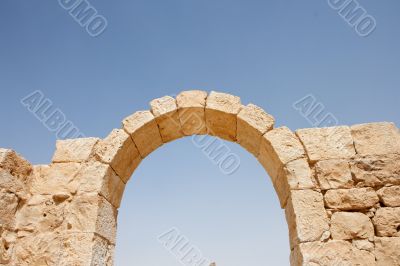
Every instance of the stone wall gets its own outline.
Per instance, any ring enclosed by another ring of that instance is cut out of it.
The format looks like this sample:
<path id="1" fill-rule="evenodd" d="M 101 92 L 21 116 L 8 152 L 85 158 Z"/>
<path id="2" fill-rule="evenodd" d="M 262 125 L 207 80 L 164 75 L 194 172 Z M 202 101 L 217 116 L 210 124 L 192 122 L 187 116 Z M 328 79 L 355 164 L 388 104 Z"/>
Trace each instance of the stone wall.
<path id="1" fill-rule="evenodd" d="M 115 129 L 104 139 L 90 138 L 58 141 L 51 164 L 32 166 L 21 157 L 11 150 L 0 149 L 0 265 L 112 265 L 116 237 L 117 215 L 125 186 L 134 171 L 146 156 L 162 145 L 178 138 L 195 134 L 207 134 L 238 143 L 255 156 L 266 170 L 271 178 L 281 205 L 285 210 L 288 225 L 291 250 L 291 265 L 318 265 L 322 266 L 357 265 L 400 265 L 400 133 L 394 124 L 387 122 L 325 128 L 302 129 L 293 132 L 286 127 L 274 128 L 274 118 L 259 107 L 253 104 L 243 105 L 238 97 L 219 92 L 187 91 L 179 94 L 175 99 L 168 96 L 150 101 L 151 111 L 137 111 L 122 121 L 122 129 Z"/>

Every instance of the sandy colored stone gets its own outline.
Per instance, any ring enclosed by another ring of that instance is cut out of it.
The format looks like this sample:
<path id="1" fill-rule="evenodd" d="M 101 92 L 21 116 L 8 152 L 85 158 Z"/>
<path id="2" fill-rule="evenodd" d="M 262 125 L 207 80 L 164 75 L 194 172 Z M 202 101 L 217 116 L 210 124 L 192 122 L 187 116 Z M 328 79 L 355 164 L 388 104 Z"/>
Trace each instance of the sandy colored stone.
<path id="1" fill-rule="evenodd" d="M 273 128 L 275 121 L 273 117 L 265 112 L 263 109 L 253 104 L 249 104 L 242 108 L 237 117 L 237 142 L 243 147 L 251 153 L 257 157 L 259 153 L 260 149 L 261 138 L 265 133 Z"/>
<path id="2" fill-rule="evenodd" d="M 150 111 L 138 111 L 123 120 L 123 124 L 125 131 L 131 135 L 134 142 L 142 158 L 144 158 L 153 151 L 163 144 L 162 140 L 157 123 L 153 115 Z"/>
<path id="3" fill-rule="evenodd" d="M 272 130 L 266 133 L 262 138 L 260 149 L 260 153 L 258 159 L 273 180 L 277 178 L 280 170 L 286 164 L 291 161 L 305 157 L 305 153 L 302 145 L 299 140 L 289 128 L 285 127 L 281 127 Z"/>
<path id="4" fill-rule="evenodd" d="M 380 201 L 375 191 L 371 188 L 354 188 L 352 189 L 344 189 L 328 190 L 325 195 L 325 203 L 328 208 L 342 210 L 364 210 L 372 207 Z"/>
<path id="5" fill-rule="evenodd" d="M 27 183 L 29 181 L 27 180 L 32 171 L 32 165 L 26 160 L 21 156 L 14 151 L 13 150 L 0 148 L 0 169 L 6 170 L 14 176 L 19 178 L 23 183 Z"/>
<path id="6" fill-rule="evenodd" d="M 376 266 L 375 258 L 372 253 L 362 250 L 357 249 L 348 242 L 346 241 L 335 240 L 324 243 L 320 242 L 303 243 L 295 247 L 291 254 L 291 266 L 356 266 L 354 265 L 363 266 Z"/>
<path id="7" fill-rule="evenodd" d="M 293 190 L 292 192 L 285 210 L 287 222 L 288 222 L 291 247 L 295 247 L 299 243 L 317 241 L 323 238 L 324 234 L 329 231 L 328 217 L 324 207 L 323 197 L 321 193 L 311 190 Z"/>
<path id="8" fill-rule="evenodd" d="M 400 237 L 395 237 L 389 238 L 385 237 L 379 238 L 381 237 L 377 237 L 375 240 L 375 253 L 377 262 L 377 266 L 389 266 L 400 265 Z"/>
<path id="9" fill-rule="evenodd" d="M 375 156 L 357 157 L 351 162 L 351 170 L 354 177 L 354 180 L 358 182 L 357 186 L 373 186 L 371 187 L 381 186 L 389 184 L 396 185 L 400 185 L 400 155 L 383 155 L 379 156 Z"/>
<path id="10" fill-rule="evenodd" d="M 337 126 L 339 127 L 316 128 L 300 129 L 295 132 L 299 137 L 305 148 L 307 154 L 311 162 L 316 162 L 322 160 L 333 159 L 350 158 L 355 155 L 355 150 L 353 144 L 353 140 L 351 135 L 350 128 L 346 126 Z"/>
<path id="11" fill-rule="evenodd" d="M 302 159 L 295 160 L 288 163 L 282 168 L 277 178 L 272 180 L 275 189 L 278 195 L 282 208 L 285 207 L 291 190 L 308 189 L 314 188 L 315 186 L 312 180 L 312 173 L 308 163 L 305 158 L 300 158 Z"/>
<path id="12" fill-rule="evenodd" d="M 151 110 L 155 118 L 158 125 L 163 142 L 166 143 L 179 138 L 183 137 L 180 120 L 179 119 L 178 109 L 176 101 L 173 97 L 165 96 L 161 98 L 155 99 L 150 102 Z"/>
<path id="13" fill-rule="evenodd" d="M 178 94 L 176 98 L 178 109 L 179 117 L 181 124 L 183 134 L 187 136 L 194 135 L 194 134 L 198 135 L 207 134 L 207 129 L 205 119 L 205 108 L 206 104 L 207 92 L 198 90 L 192 90 L 190 91 L 184 91 Z"/>
<path id="14" fill-rule="evenodd" d="M 384 208 L 380 208 L 377 210 L 373 219 L 373 222 L 375 226 L 377 236 L 388 237 L 394 237 L 392 236 L 400 237 L 400 207 L 396 208 L 386 207 Z"/>
<path id="15" fill-rule="evenodd" d="M 400 135 L 399 130 L 393 123 L 383 122 L 378 123 L 372 123 L 355 125 L 351 126 L 351 132 L 353 137 L 356 150 L 358 155 L 382 155 L 394 153 L 400 154 Z"/>
<path id="16" fill-rule="evenodd" d="M 129 180 L 135 169 L 137 168 L 141 161 L 141 157 L 138 150 L 135 145 L 131 138 L 124 130 L 118 129 L 114 129 L 106 138 L 102 140 L 96 145 L 95 150 L 95 154 L 97 158 L 101 161 L 110 165 L 121 178 L 125 183 Z"/>
<path id="17" fill-rule="evenodd" d="M 86 195 L 78 196 L 73 199 L 69 205 L 67 205 L 65 212 L 66 213 L 64 223 L 66 224 L 68 232 L 88 232 L 95 233 L 106 239 L 111 243 L 115 244 L 116 234 L 116 226 L 117 210 L 107 201 L 101 196 L 94 194 L 88 194 Z"/>
<path id="18" fill-rule="evenodd" d="M 80 139 L 57 140 L 56 145 L 56 150 L 53 156 L 52 163 L 72 162 L 83 162 L 88 160 L 93 153 L 94 147 L 99 140 L 98 138 L 78 138 Z"/>
<path id="19" fill-rule="evenodd" d="M 29 198 L 29 187 L 24 184 L 20 179 L 19 177 L 16 177 L 10 174 L 9 171 L 4 170 L 0 169 L 0 191 L 4 191 L 6 193 L 11 193 L 15 195 L 18 199 L 18 200 L 25 201 Z"/>
<path id="20" fill-rule="evenodd" d="M 388 207 L 400 207 L 400 186 L 391 186 L 389 187 L 384 187 L 377 191 L 378 195 L 380 199 L 381 203 Z"/>
<path id="21" fill-rule="evenodd" d="M 329 160 L 325 160 L 317 162 L 315 166 L 317 180 L 321 189 L 324 190 L 343 188 L 352 188 L 354 183 L 352 179 L 352 175 L 350 169 L 349 163 L 345 160 L 337 159 L 333 159 Z"/>
<path id="22" fill-rule="evenodd" d="M 3 189 L 0 189 L 0 225 L 1 225 L 5 227 L 10 228 L 14 227 L 15 221 L 15 213 L 16 213 L 19 201 L 18 197 L 14 194 L 7 191 Z"/>
<path id="23" fill-rule="evenodd" d="M 74 179 L 73 183 L 75 184 L 72 186 L 77 188 L 76 194 L 80 195 L 84 195 L 90 193 L 95 193 L 97 192 L 110 202 L 114 207 L 118 208 L 120 205 L 125 187 L 125 184 L 109 165 L 98 162 L 92 162 L 84 165 L 83 164 L 81 168 Z"/>
<path id="24" fill-rule="evenodd" d="M 208 96 L 206 102 L 205 114 L 207 130 L 209 135 L 216 136 L 229 141 L 236 141 L 237 127 L 237 115 L 242 108 L 242 105 L 239 97 L 224 93 L 216 92 L 212 91 Z"/>
<path id="25" fill-rule="evenodd" d="M 364 214 L 355 212 L 337 212 L 332 215 L 331 220 L 331 234 L 333 239 L 338 240 L 366 239 L 373 240 L 374 234 L 374 228 L 372 223 L 368 216 Z"/>
<path id="26" fill-rule="evenodd" d="M 364 250 L 370 252 L 374 252 L 374 248 L 375 248 L 374 244 L 368 240 L 353 240 L 352 243 L 352 245 L 356 248 L 360 250 Z"/>

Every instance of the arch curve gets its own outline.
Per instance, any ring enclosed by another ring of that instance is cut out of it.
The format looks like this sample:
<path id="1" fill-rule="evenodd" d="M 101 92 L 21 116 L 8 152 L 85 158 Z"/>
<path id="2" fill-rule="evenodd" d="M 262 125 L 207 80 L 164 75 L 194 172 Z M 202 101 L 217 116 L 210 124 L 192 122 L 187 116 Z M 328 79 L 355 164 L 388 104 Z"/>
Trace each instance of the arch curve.
<path id="1" fill-rule="evenodd" d="M 397 226 L 387 217 L 400 214 L 400 197 L 398 193 L 400 186 L 400 132 L 393 123 L 376 123 L 325 128 L 299 129 L 295 133 L 286 127 L 274 128 L 275 118 L 254 104 L 243 105 L 239 97 L 224 93 L 193 90 L 181 92 L 176 98 L 166 96 L 150 101 L 150 110 L 136 112 L 123 120 L 121 129 L 113 129 L 105 139 L 88 138 L 58 141 L 51 165 L 26 166 L 23 177 L 16 175 L 18 167 L 30 164 L 21 157 L 9 151 L 0 150 L 0 173 L 23 188 L 25 197 L 14 216 L 10 216 L 9 228 L 4 232 L 17 232 L 20 240 L 14 242 L 10 257 L 13 264 L 28 265 L 44 263 L 48 265 L 112 265 L 116 234 L 117 214 L 126 183 L 142 160 L 161 145 L 182 137 L 207 134 L 226 140 L 236 142 L 256 157 L 269 174 L 282 207 L 285 211 L 288 224 L 291 253 L 291 265 L 308 265 L 316 260 L 322 265 L 387 265 L 399 263 L 400 254 L 397 247 L 400 243 Z M 361 228 L 355 225 L 363 220 Z M 20 184 L 21 177 L 25 184 Z"/>

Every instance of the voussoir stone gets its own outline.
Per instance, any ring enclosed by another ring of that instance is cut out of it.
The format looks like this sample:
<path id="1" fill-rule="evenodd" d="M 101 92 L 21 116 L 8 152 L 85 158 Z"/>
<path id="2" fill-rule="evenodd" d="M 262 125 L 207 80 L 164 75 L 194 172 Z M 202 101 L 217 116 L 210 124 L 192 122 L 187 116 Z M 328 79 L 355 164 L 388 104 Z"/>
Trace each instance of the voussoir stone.
<path id="1" fill-rule="evenodd" d="M 258 159 L 273 180 L 277 178 L 280 170 L 286 164 L 291 161 L 305 157 L 304 149 L 299 140 L 296 136 L 289 128 L 285 127 L 279 127 L 281 128 L 276 128 L 268 132 L 262 137 L 260 149 L 260 153 Z"/>
<path id="2" fill-rule="evenodd" d="M 137 168 L 141 161 L 141 157 L 138 150 L 135 145 L 131 138 L 124 130 L 118 129 L 114 129 L 106 138 L 102 140 L 96 145 L 95 150 L 95 154 L 97 158 L 101 161 L 110 165 L 121 178 L 125 183 L 127 182 L 136 168 Z"/>
<path id="3" fill-rule="evenodd" d="M 352 212 L 337 212 L 332 215 L 331 220 L 331 234 L 333 239 L 340 240 L 365 239 L 373 240 L 374 234 L 374 227 L 369 217 L 362 213 Z"/>
<path id="4" fill-rule="evenodd" d="M 354 188 L 352 189 L 338 189 L 328 190 L 325 195 L 325 204 L 328 208 L 342 210 L 364 210 L 372 207 L 378 203 L 379 199 L 376 192 L 371 188 Z"/>
<path id="5" fill-rule="evenodd" d="M 317 162 L 315 166 L 316 174 L 317 179 L 321 189 L 324 190 L 343 188 L 352 188 L 354 183 L 352 179 L 352 175 L 350 170 L 350 166 L 347 160 L 337 159 L 332 159 L 330 160 L 325 160 Z"/>
<path id="6" fill-rule="evenodd" d="M 123 125 L 126 132 L 130 134 L 142 158 L 144 158 L 148 155 L 153 151 L 163 144 L 159 129 L 154 116 L 150 111 L 138 111 L 123 120 Z"/>
<path id="7" fill-rule="evenodd" d="M 287 221 L 289 228 L 290 242 L 292 248 L 299 243 L 315 241 L 321 240 L 326 233 L 329 232 L 329 227 L 327 214 L 324 206 L 323 197 L 321 193 L 311 190 L 292 190 L 285 211 Z"/>
<path id="8" fill-rule="evenodd" d="M 160 98 L 155 99 L 150 102 L 151 110 L 155 118 L 158 125 L 163 142 L 166 143 L 179 138 L 183 137 L 181 129 L 181 122 L 180 124 L 178 109 L 176 101 L 173 97 L 169 96 L 165 96 Z"/>
<path id="9" fill-rule="evenodd" d="M 80 139 L 57 140 L 56 145 L 56 150 L 52 159 L 52 163 L 75 162 L 83 162 L 88 160 L 91 156 L 93 152 L 94 147 L 99 140 L 98 138 L 78 138 Z"/>
<path id="10" fill-rule="evenodd" d="M 348 242 L 339 240 L 333 240 L 325 243 L 323 242 L 302 243 L 295 247 L 291 254 L 291 266 L 353 266 L 357 265 L 361 266 L 375 266 L 376 264 L 374 255 L 367 251 L 358 249 Z"/>
<path id="11" fill-rule="evenodd" d="M 381 202 L 386 206 L 389 207 L 400 207 L 400 186 L 391 186 L 389 187 L 384 187 L 377 191 L 379 197 Z"/>
<path id="12" fill-rule="evenodd" d="M 377 237 L 375 240 L 375 253 L 377 262 L 377 266 L 389 266 L 400 265 L 400 237 Z"/>
<path id="13" fill-rule="evenodd" d="M 351 126 L 351 132 L 353 137 L 356 150 L 358 154 L 363 155 L 378 155 L 394 153 L 400 154 L 400 135 L 399 130 L 393 123 L 383 122 L 378 123 L 371 123 L 355 125 Z"/>
<path id="14" fill-rule="evenodd" d="M 229 94 L 212 91 L 208 96 L 206 102 L 205 114 L 208 133 L 213 136 L 216 136 L 229 141 L 236 141 L 237 131 L 237 115 L 242 108 L 242 106 L 240 98 Z"/>
<path id="15" fill-rule="evenodd" d="M 337 126 L 339 127 L 315 128 L 301 129 L 296 131 L 296 133 L 299 137 L 305 148 L 307 154 L 311 162 L 316 162 L 321 160 L 334 159 L 343 159 L 350 158 L 355 155 L 355 151 L 351 134 L 349 127 L 345 126 Z"/>
<path id="16" fill-rule="evenodd" d="M 32 165 L 25 159 L 14 151 L 13 150 L 0 148 L 0 169 L 6 170 L 14 176 L 19 178 L 23 183 L 27 183 L 29 175 L 32 173 L 33 169 Z"/>
<path id="17" fill-rule="evenodd" d="M 268 114 L 261 108 L 253 104 L 249 104 L 242 108 L 237 117 L 237 142 L 251 153 L 257 157 L 259 153 L 260 149 L 261 138 L 265 133 L 273 128 L 275 120 L 272 116 Z"/>
<path id="18" fill-rule="evenodd" d="M 291 190 L 310 189 L 314 188 L 315 186 L 312 180 L 312 172 L 309 165 L 307 160 L 305 158 L 301 158 L 288 163 L 283 167 L 279 173 L 277 178 L 272 180 L 275 189 L 278 195 L 282 209 L 285 207 Z"/>
<path id="19" fill-rule="evenodd" d="M 374 187 L 381 186 L 389 184 L 394 185 L 400 185 L 400 155 L 391 154 L 393 155 L 366 156 L 364 157 L 356 157 L 351 163 L 351 167 L 352 173 L 356 182 L 358 182 L 357 186 L 370 186 Z"/>
<path id="20" fill-rule="evenodd" d="M 380 208 L 377 210 L 373 219 L 373 222 L 375 226 L 376 232 L 378 236 L 387 237 L 397 236 L 398 238 L 400 235 L 400 207 L 394 208 L 390 207 L 386 207 L 384 208 Z"/>
<path id="21" fill-rule="evenodd" d="M 207 129 L 205 119 L 205 108 L 206 104 L 207 92 L 198 90 L 193 90 L 189 91 L 184 91 L 177 95 L 176 100 L 178 108 L 179 117 L 182 129 L 182 133 L 187 136 L 194 135 L 202 135 L 207 133 Z"/>

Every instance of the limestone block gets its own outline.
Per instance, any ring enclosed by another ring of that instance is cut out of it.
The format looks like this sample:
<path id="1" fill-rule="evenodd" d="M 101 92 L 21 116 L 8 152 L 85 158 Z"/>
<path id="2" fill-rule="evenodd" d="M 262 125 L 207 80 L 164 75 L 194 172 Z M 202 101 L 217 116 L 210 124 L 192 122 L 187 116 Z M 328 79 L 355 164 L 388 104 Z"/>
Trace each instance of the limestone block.
<path id="1" fill-rule="evenodd" d="M 352 189 L 344 189 L 328 190 L 325 195 L 325 203 L 328 208 L 342 210 L 363 210 L 368 209 L 372 207 L 380 201 L 375 191 L 371 188 L 354 188 Z"/>
<path id="2" fill-rule="evenodd" d="M 354 179 L 358 182 L 358 186 L 382 186 L 388 184 L 396 185 L 400 185 L 400 155 L 383 155 L 381 156 L 376 156 L 356 157 L 351 164 L 351 168 Z"/>
<path id="3" fill-rule="evenodd" d="M 373 240 L 374 234 L 374 228 L 372 223 L 368 216 L 364 214 L 355 212 L 337 212 L 332 215 L 331 220 L 331 230 L 332 238 L 336 240 L 341 240 L 364 239 L 368 239 Z"/>
<path id="4" fill-rule="evenodd" d="M 351 135 L 350 128 L 346 126 L 340 126 L 336 127 L 318 128 L 301 129 L 296 131 L 296 133 L 305 147 L 306 152 L 311 162 L 316 162 L 321 160 L 334 159 L 343 159 L 350 158 L 355 155 L 355 150 L 353 144 L 353 140 Z"/>
<path id="5" fill-rule="evenodd" d="M 242 105 L 239 97 L 224 93 L 221 93 L 212 91 L 207 98 L 206 103 L 205 113 L 207 129 L 209 135 L 216 136 L 229 141 L 236 141 L 237 127 L 237 115 L 241 109 Z"/>
<path id="6" fill-rule="evenodd" d="M 260 149 L 260 153 L 258 159 L 273 180 L 277 178 L 280 170 L 285 164 L 291 161 L 305 157 L 305 153 L 303 147 L 298 139 L 289 128 L 285 127 L 280 127 L 272 130 L 266 133 L 262 138 Z"/>
<path id="7" fill-rule="evenodd" d="M 351 132 L 353 137 L 356 150 L 358 154 L 363 155 L 382 155 L 386 154 L 395 153 L 400 154 L 400 136 L 398 128 L 392 123 L 384 122 L 379 123 L 373 123 L 354 125 L 351 128 Z"/>
<path id="8" fill-rule="evenodd" d="M 11 228 L 14 227 L 15 223 L 15 213 L 16 213 L 19 201 L 18 197 L 15 194 L 8 191 L 4 189 L 0 189 L 0 225 L 7 228 Z"/>
<path id="9" fill-rule="evenodd" d="M 374 219 L 373 217 L 373 222 L 375 226 L 376 232 L 378 236 L 386 237 L 390 237 L 395 236 L 400 237 L 400 208 L 395 208 L 387 207 L 385 208 L 379 208 L 376 212 Z"/>
<path id="10" fill-rule="evenodd" d="M 353 240 L 352 243 L 352 245 L 356 248 L 360 250 L 366 250 L 364 251 L 374 252 L 375 247 L 373 243 L 367 240 Z"/>
<path id="11" fill-rule="evenodd" d="M 126 132 L 130 134 L 142 158 L 144 158 L 153 151 L 163 144 L 162 140 L 157 123 L 153 115 L 150 111 L 139 111 L 128 117 L 123 121 L 123 125 Z"/>
<path id="12" fill-rule="evenodd" d="M 10 173 L 14 176 L 19 178 L 23 183 L 27 183 L 27 180 L 32 171 L 32 165 L 26 160 L 14 151 L 13 150 L 0 148 L 0 169 L 4 169 Z"/>
<path id="13" fill-rule="evenodd" d="M 125 184 L 109 165 L 98 162 L 90 162 L 82 166 L 80 170 L 77 174 L 73 182 L 75 183 L 74 187 L 77 187 L 77 195 L 83 195 L 89 193 L 98 193 L 110 202 L 114 207 L 119 208 L 125 187 Z"/>
<path id="14" fill-rule="evenodd" d="M 315 165 L 317 179 L 321 189 L 324 190 L 343 188 L 352 188 L 354 183 L 352 179 L 352 175 L 350 169 L 349 163 L 345 160 L 337 159 L 327 160 L 320 161 Z"/>
<path id="15" fill-rule="evenodd" d="M 265 133 L 273 128 L 275 120 L 272 116 L 268 114 L 261 108 L 253 104 L 250 104 L 242 108 L 237 117 L 237 142 L 243 147 L 257 157 L 259 153 L 260 149 L 261 138 Z"/>
<path id="16" fill-rule="evenodd" d="M 32 177 L 31 194 L 37 194 L 52 195 L 55 193 L 63 193 L 72 194 L 76 193 L 78 189 L 77 184 L 74 180 L 76 175 L 81 167 L 81 163 L 74 163 L 57 163 L 49 165 L 44 165 L 34 166 Z"/>
<path id="17" fill-rule="evenodd" d="M 380 199 L 381 203 L 388 207 L 400 207 L 400 186 L 392 186 L 390 187 L 384 187 L 377 191 L 378 195 Z"/>
<path id="18" fill-rule="evenodd" d="M 328 218 L 324 206 L 323 197 L 321 193 L 311 190 L 293 190 L 290 197 L 285 211 L 289 229 L 291 247 L 294 248 L 299 243 L 321 240 L 329 230 Z"/>
<path id="19" fill-rule="evenodd" d="M 334 240 L 325 243 L 323 242 L 315 242 L 299 244 L 291 253 L 291 266 L 312 266 L 316 265 L 321 266 L 352 266 L 356 265 L 371 266 L 376 266 L 375 257 L 372 253 L 362 250 L 360 250 L 354 247 L 347 241 Z"/>
<path id="20" fill-rule="evenodd" d="M 183 137 L 179 116 L 177 104 L 175 99 L 169 96 L 165 96 L 161 98 L 155 99 L 150 102 L 151 110 L 155 118 L 158 125 L 163 142 L 166 143 L 179 138 Z"/>
<path id="21" fill-rule="evenodd" d="M 114 129 L 106 138 L 102 140 L 96 145 L 95 150 L 96 158 L 101 161 L 110 165 L 121 178 L 125 183 L 129 180 L 135 169 L 137 168 L 141 161 L 141 157 L 138 150 L 135 145 L 131 138 L 124 130 L 118 129 Z"/>
<path id="22" fill-rule="evenodd" d="M 314 188 L 315 186 L 312 180 L 312 173 L 309 164 L 305 158 L 301 158 L 290 162 L 285 165 L 281 170 L 277 178 L 272 180 L 274 186 L 279 198 L 282 208 L 285 207 L 291 190 L 308 189 Z"/>
<path id="23" fill-rule="evenodd" d="M 28 188 L 20 179 L 20 178 L 14 176 L 9 173 L 8 171 L 0 169 L 0 190 L 4 191 L 7 193 L 11 193 L 17 196 L 18 200 L 26 201 L 29 197 L 29 193 Z"/>
<path id="24" fill-rule="evenodd" d="M 88 160 L 93 152 L 94 147 L 99 140 L 98 138 L 78 138 L 80 139 L 57 140 L 56 145 L 56 150 L 52 160 L 53 163 L 74 162 L 83 162 Z"/>
<path id="25" fill-rule="evenodd" d="M 69 232 L 89 232 L 98 234 L 109 241 L 110 243 L 115 244 L 116 232 L 116 226 L 117 210 L 106 200 L 102 197 L 95 194 L 88 194 L 75 197 L 66 208 L 65 222 Z"/>
<path id="26" fill-rule="evenodd" d="M 400 265 L 400 237 L 395 237 L 389 238 L 385 237 L 379 238 L 378 236 L 375 240 L 375 253 L 377 262 L 377 266 L 379 266 Z"/>
<path id="27" fill-rule="evenodd" d="M 182 129 L 183 134 L 188 136 L 196 134 L 199 135 L 207 133 L 207 129 L 205 121 L 205 108 L 206 104 L 207 92 L 198 90 L 193 90 L 191 91 L 184 91 L 179 94 L 176 98 L 178 108 L 179 118 L 181 123 Z"/>

